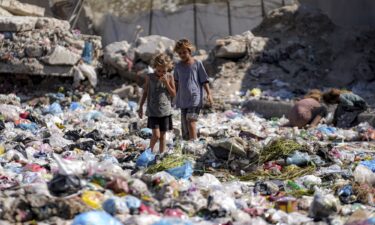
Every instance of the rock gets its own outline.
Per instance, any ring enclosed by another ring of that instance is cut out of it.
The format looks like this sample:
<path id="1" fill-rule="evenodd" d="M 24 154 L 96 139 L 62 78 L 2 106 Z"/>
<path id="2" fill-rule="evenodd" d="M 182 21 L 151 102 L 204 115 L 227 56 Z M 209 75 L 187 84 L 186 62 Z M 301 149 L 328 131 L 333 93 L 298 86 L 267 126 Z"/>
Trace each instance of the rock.
<path id="1" fill-rule="evenodd" d="M 104 63 L 112 67 L 116 70 L 128 70 L 129 68 L 129 62 L 124 59 L 124 55 L 128 52 L 131 46 L 127 41 L 123 41 L 121 42 L 115 42 L 108 45 L 104 48 L 104 52 L 103 53 L 104 57 L 103 59 Z"/>
<path id="2" fill-rule="evenodd" d="M 15 15 L 22 16 L 44 16 L 45 10 L 44 8 L 29 4 L 20 2 L 15 0 L 0 0 L 0 6 Z"/>
<path id="3" fill-rule="evenodd" d="M 56 46 L 52 51 L 53 52 L 49 55 L 43 58 L 42 61 L 50 65 L 74 65 L 80 60 L 81 56 L 72 52 L 64 47 L 60 46 Z"/>
<path id="4" fill-rule="evenodd" d="M 13 14 L 12 14 L 6 10 L 0 7 L 0 16 L 13 16 Z"/>
<path id="5" fill-rule="evenodd" d="M 51 29 L 60 28 L 64 30 L 68 30 L 70 29 L 70 25 L 68 21 L 45 17 L 39 17 L 37 21 L 35 27 L 37 29 Z"/>
<path id="6" fill-rule="evenodd" d="M 170 54 L 173 54 L 173 50 L 175 43 L 175 41 L 165 37 L 157 35 L 152 35 L 150 36 L 137 38 L 135 51 L 137 58 L 141 59 L 143 62 L 150 63 L 155 54 L 166 52 Z"/>
<path id="7" fill-rule="evenodd" d="M 119 97 L 124 99 L 125 98 L 129 98 L 133 97 L 134 93 L 134 87 L 130 85 L 123 85 L 122 87 L 117 89 L 113 91 L 113 94 L 115 94 L 119 96 Z"/>
<path id="8" fill-rule="evenodd" d="M 255 36 L 249 31 L 243 34 L 225 38 L 226 39 L 219 39 L 216 41 L 217 49 L 215 55 L 216 57 L 232 59 L 236 59 L 241 58 L 245 56 L 247 52 L 247 46 L 250 41 Z"/>
<path id="9" fill-rule="evenodd" d="M 0 32 L 14 32 L 27 31 L 35 29 L 36 21 L 37 23 L 37 18 L 35 17 L 20 17 L 16 16 L 10 17 L 1 16 L 0 19 Z"/>
<path id="10" fill-rule="evenodd" d="M 34 58 L 38 58 L 42 56 L 43 54 L 43 47 L 39 45 L 29 45 L 25 47 L 25 52 L 27 57 Z"/>
<path id="11" fill-rule="evenodd" d="M 263 52 L 267 44 L 268 38 L 258 37 L 254 37 L 251 41 L 250 45 L 250 49 L 249 51 L 254 54 Z"/>

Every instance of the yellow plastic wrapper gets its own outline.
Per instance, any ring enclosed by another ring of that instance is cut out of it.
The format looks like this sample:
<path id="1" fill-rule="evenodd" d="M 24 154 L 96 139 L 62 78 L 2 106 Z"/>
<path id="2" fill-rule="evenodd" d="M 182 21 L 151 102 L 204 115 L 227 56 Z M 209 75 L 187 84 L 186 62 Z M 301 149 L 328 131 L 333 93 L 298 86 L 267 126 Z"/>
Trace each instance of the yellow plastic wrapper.
<path id="1" fill-rule="evenodd" d="M 5 152 L 5 147 L 2 145 L 0 145 L 0 155 L 3 155 Z"/>
<path id="2" fill-rule="evenodd" d="M 250 91 L 250 95 L 255 97 L 259 97 L 261 95 L 262 91 L 258 88 L 254 88 Z"/>
<path id="3" fill-rule="evenodd" d="M 89 206 L 94 209 L 101 209 L 102 202 L 104 201 L 104 196 L 100 192 L 92 191 L 85 191 L 82 195 L 81 199 L 82 197 L 83 202 Z"/>

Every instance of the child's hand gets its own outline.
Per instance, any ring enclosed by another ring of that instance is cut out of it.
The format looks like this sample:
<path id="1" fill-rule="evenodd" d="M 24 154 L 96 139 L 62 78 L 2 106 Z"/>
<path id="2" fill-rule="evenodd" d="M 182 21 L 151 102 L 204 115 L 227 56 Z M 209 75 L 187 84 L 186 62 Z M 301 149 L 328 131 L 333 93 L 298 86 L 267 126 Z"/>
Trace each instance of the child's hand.
<path id="1" fill-rule="evenodd" d="M 139 116 L 141 120 L 143 116 L 143 109 L 141 108 L 136 112 L 138 112 L 138 116 Z"/>
<path id="2" fill-rule="evenodd" d="M 164 75 L 160 78 L 160 81 L 167 85 L 168 81 L 167 77 L 168 76 Z"/>
<path id="3" fill-rule="evenodd" d="M 207 95 L 207 97 L 208 104 L 211 108 L 213 105 L 213 98 L 211 94 Z"/>

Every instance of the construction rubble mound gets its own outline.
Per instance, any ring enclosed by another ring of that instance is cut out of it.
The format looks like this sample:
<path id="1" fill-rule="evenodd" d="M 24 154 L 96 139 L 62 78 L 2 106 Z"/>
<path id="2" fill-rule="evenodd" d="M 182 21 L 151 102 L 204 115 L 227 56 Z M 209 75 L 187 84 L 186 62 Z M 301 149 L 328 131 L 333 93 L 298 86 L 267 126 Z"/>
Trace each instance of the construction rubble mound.
<path id="1" fill-rule="evenodd" d="M 97 79 L 95 69 L 101 65 L 99 58 L 101 55 L 101 39 L 99 36 L 85 35 L 76 30 L 71 31 L 70 24 L 66 21 L 53 18 L 43 17 L 21 16 L 0 16 L 0 38 L 1 42 L 0 65 L 0 73 L 7 74 L 40 75 L 73 77 L 78 81 L 87 77 L 94 86 L 97 84 L 91 81 Z"/>
<path id="2" fill-rule="evenodd" d="M 371 49 L 375 46 L 373 30 L 341 28 L 332 23 L 330 19 L 320 11 L 303 6 L 291 5 L 271 11 L 259 26 L 250 32 L 217 40 L 217 45 L 213 50 L 207 65 L 211 65 L 211 69 L 218 75 L 214 84 L 217 90 L 225 91 L 224 96 L 228 94 L 227 90 L 240 91 L 245 92 L 249 89 L 259 88 L 271 96 L 289 99 L 302 95 L 309 89 L 314 88 L 324 89 L 330 87 L 337 87 L 348 88 L 361 95 L 371 104 L 375 104 L 372 94 L 375 89 L 374 74 L 374 53 Z"/>

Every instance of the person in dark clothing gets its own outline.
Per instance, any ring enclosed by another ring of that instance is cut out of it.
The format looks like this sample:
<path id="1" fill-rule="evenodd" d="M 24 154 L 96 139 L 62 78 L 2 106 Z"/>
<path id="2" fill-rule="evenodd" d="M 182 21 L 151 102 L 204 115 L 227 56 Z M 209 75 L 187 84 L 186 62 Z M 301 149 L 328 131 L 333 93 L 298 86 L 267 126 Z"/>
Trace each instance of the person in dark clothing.
<path id="1" fill-rule="evenodd" d="M 357 95 L 351 92 L 347 91 L 343 91 L 336 89 L 331 89 L 331 90 L 323 94 L 323 100 L 328 104 L 337 104 L 337 107 L 335 111 L 333 122 L 334 126 L 341 128 L 349 128 L 358 125 L 358 115 L 363 112 L 367 110 L 368 106 L 364 99 Z"/>

